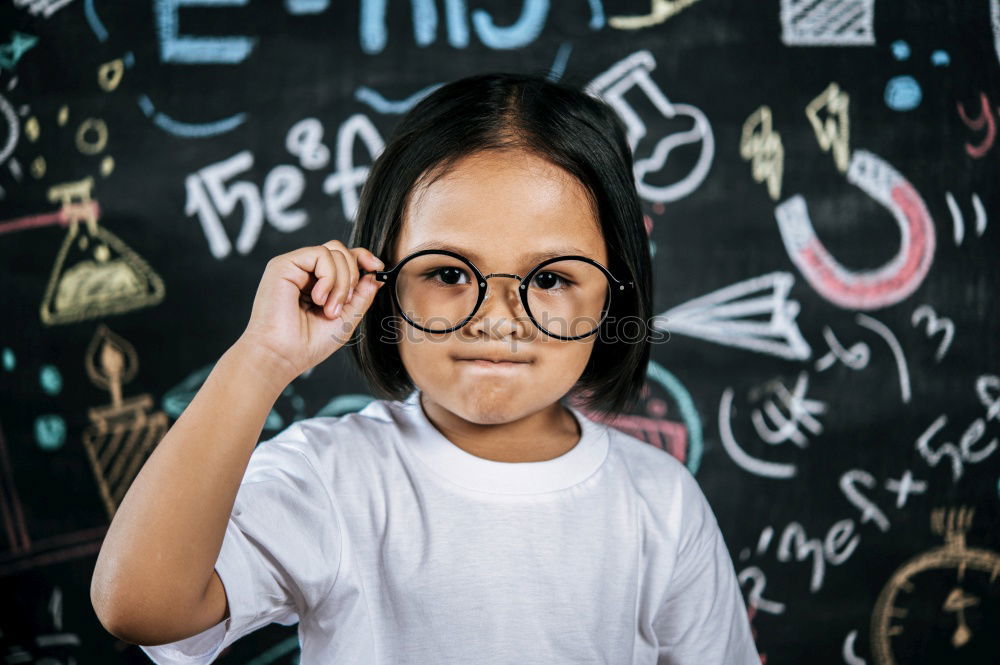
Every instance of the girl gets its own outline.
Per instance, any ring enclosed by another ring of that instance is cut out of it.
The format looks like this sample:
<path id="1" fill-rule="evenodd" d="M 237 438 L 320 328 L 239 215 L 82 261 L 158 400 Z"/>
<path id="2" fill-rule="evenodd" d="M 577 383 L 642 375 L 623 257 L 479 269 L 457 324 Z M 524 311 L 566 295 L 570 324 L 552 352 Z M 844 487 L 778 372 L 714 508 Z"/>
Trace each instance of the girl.
<path id="1" fill-rule="evenodd" d="M 297 624 L 303 665 L 427 663 L 759 665 L 734 569 L 711 508 L 687 468 L 664 451 L 584 416 L 580 408 L 609 415 L 632 407 L 643 384 L 651 341 L 642 326 L 652 320 L 650 255 L 623 127 L 611 108 L 576 88 L 534 75 L 488 74 L 468 77 L 437 89 L 405 115 L 366 178 L 350 248 L 335 240 L 272 258 L 264 271 L 245 333 L 225 352 L 198 393 L 149 458 L 117 511 L 100 553 L 92 582 L 92 601 L 105 628 L 162 664 L 207 664 L 234 641 L 269 623 Z M 345 345 L 379 398 L 354 414 L 303 419 L 255 448 L 266 414 L 288 383 Z"/>

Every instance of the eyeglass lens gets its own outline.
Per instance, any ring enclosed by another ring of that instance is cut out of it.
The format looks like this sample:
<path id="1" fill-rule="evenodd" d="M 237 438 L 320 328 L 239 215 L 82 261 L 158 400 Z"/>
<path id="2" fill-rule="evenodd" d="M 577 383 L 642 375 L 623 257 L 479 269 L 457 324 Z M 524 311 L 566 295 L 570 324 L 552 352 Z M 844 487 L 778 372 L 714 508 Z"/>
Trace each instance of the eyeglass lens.
<path id="1" fill-rule="evenodd" d="M 527 289 L 528 310 L 538 325 L 551 334 L 566 337 L 574 337 L 590 333 L 600 324 L 606 314 L 605 308 L 610 294 L 610 283 L 601 269 L 587 262 L 575 259 L 566 259 L 547 264 L 533 275 Z M 396 296 L 405 316 L 423 328 L 433 331 L 448 331 L 470 316 L 475 308 L 479 294 L 479 282 L 469 266 L 461 260 L 445 254 L 429 253 L 410 259 L 401 267 L 396 280 Z M 494 276 L 489 284 L 490 290 L 505 286 L 516 288 L 515 281 Z M 509 281 L 509 285 L 496 282 Z"/>

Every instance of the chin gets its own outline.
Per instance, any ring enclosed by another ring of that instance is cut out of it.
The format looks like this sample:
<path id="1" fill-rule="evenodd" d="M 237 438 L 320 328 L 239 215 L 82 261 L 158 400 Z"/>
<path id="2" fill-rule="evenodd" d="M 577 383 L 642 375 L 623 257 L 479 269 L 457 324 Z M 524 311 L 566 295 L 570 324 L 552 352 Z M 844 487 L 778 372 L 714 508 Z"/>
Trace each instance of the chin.
<path id="1" fill-rule="evenodd" d="M 449 404 L 441 403 L 456 414 L 468 421 L 483 425 L 508 423 L 526 414 L 518 406 L 521 389 L 502 388 L 497 386 L 489 387 L 483 387 L 460 391 L 454 397 L 454 401 Z"/>

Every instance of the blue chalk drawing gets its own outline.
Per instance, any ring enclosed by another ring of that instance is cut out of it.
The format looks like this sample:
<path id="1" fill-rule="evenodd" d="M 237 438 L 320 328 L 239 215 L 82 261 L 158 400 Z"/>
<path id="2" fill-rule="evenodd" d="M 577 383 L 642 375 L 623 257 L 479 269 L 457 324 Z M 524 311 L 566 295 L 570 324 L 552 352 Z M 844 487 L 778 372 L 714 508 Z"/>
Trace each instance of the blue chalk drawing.
<path id="1" fill-rule="evenodd" d="M 385 47 L 387 40 L 385 17 L 387 0 L 362 0 L 360 11 L 360 41 L 363 51 L 370 54 L 380 53 Z M 433 42 L 436 35 L 438 18 L 434 0 L 411 0 L 412 18 L 417 46 L 425 47 Z M 456 7 L 464 7 L 464 0 L 452 0 L 447 5 L 449 17 Z M 450 19 L 449 29 L 457 27 Z M 466 34 L 465 38 L 466 44 L 468 39 Z"/>
<path id="2" fill-rule="evenodd" d="M 589 26 L 592 30 L 600 30 L 605 26 L 606 22 L 602 0 L 589 0 L 589 3 L 591 11 L 591 18 Z"/>
<path id="3" fill-rule="evenodd" d="M 572 50 L 572 45 L 568 43 L 563 43 L 559 48 L 549 72 L 547 78 L 553 81 L 557 81 L 561 78 L 565 71 L 569 56 Z"/>
<path id="4" fill-rule="evenodd" d="M 37 44 L 38 38 L 29 34 L 13 31 L 10 42 L 5 44 L 0 44 L 0 69 L 4 69 L 13 70 L 17 63 L 23 55 Z"/>
<path id="5" fill-rule="evenodd" d="M 482 43 L 491 49 L 504 50 L 521 48 L 536 40 L 545 24 L 550 5 L 549 0 L 524 0 L 520 16 L 511 26 L 497 26 L 488 11 L 480 8 L 472 11 L 471 20 L 477 34 Z M 361 0 L 359 45 L 366 54 L 377 54 L 384 50 L 387 43 L 386 10 L 387 0 Z M 438 28 L 438 13 L 434 0 L 411 0 L 412 21 L 416 46 L 425 47 L 435 42 Z M 454 48 L 466 48 L 470 41 L 466 0 L 445 0 L 445 18 L 448 43 Z M 595 31 L 606 24 L 602 0 L 588 0 L 591 12 L 589 27 Z"/>
<path id="6" fill-rule="evenodd" d="M 400 101 L 388 101 L 378 92 L 366 86 L 360 86 L 355 92 L 354 96 L 356 100 L 367 104 L 374 110 L 383 114 L 401 114 L 407 112 L 423 98 L 444 84 L 438 83 L 424 88 Z"/>
<path id="7" fill-rule="evenodd" d="M 910 47 L 904 40 L 897 40 L 892 42 L 890 46 L 893 56 L 897 60 L 904 61 L 910 57 Z"/>
<path id="8" fill-rule="evenodd" d="M 100 42 L 106 41 L 108 37 L 108 32 L 99 18 L 94 7 L 94 0 L 85 0 L 84 9 L 86 19 L 92 31 Z"/>
<path id="9" fill-rule="evenodd" d="M 39 379 L 41 387 L 46 394 L 52 396 L 58 395 L 61 391 L 63 383 L 61 375 L 58 369 L 54 365 L 46 364 L 41 367 L 39 374 Z"/>
<path id="10" fill-rule="evenodd" d="M 338 417 L 348 413 L 356 412 L 361 410 L 374 399 L 371 395 L 359 394 L 344 394 L 336 397 L 331 400 L 316 413 L 314 417 Z"/>
<path id="11" fill-rule="evenodd" d="M 218 7 L 245 6 L 249 0 L 154 0 L 154 10 L 161 62 L 193 64 L 236 64 L 246 59 L 256 44 L 257 39 L 245 36 L 210 37 L 204 36 L 181 36 L 178 31 L 178 9 L 183 6 Z"/>
<path id="12" fill-rule="evenodd" d="M 509 26 L 500 27 L 494 24 L 491 16 L 486 10 L 478 9 L 474 10 L 471 16 L 472 22 L 481 41 L 488 47 L 495 49 L 516 49 L 528 45 L 538 37 L 544 25 L 549 9 L 549 0 L 525 0 L 521 15 L 515 23 Z"/>
<path id="13" fill-rule="evenodd" d="M 916 108 L 922 102 L 922 89 L 918 81 L 911 76 L 905 75 L 892 77 L 886 84 L 884 95 L 884 101 L 889 108 L 899 111 L 907 111 Z M 889 46 L 894 59 L 901 62 L 910 59 L 911 51 L 909 44 L 902 40 L 895 40 Z M 950 65 L 950 56 L 945 50 L 937 49 L 931 53 L 931 62 L 933 66 L 937 67 Z"/>
<path id="14" fill-rule="evenodd" d="M 900 75 L 892 78 L 887 82 L 884 95 L 884 101 L 889 108 L 898 111 L 907 111 L 916 108 L 922 100 L 922 91 L 920 85 L 913 77 L 906 75 Z"/>
<path id="15" fill-rule="evenodd" d="M 163 113 L 156 111 L 154 105 L 147 95 L 139 95 L 138 102 L 145 115 L 152 118 L 154 124 L 172 135 L 185 138 L 200 138 L 218 135 L 232 130 L 244 123 L 248 115 L 244 111 L 219 120 L 201 123 L 188 123 L 175 120 Z"/>
<path id="16" fill-rule="evenodd" d="M 468 25 L 465 19 L 467 9 L 466 8 L 465 0 L 446 0 L 446 19 L 449 41 L 450 46 L 454 48 L 464 48 L 468 46 L 469 42 L 469 30 Z"/>
<path id="17" fill-rule="evenodd" d="M 9 372 L 14 370 L 16 366 L 16 357 L 12 349 L 8 347 L 4 347 L 2 354 L 2 362 L 4 370 Z"/>
<path id="18" fill-rule="evenodd" d="M 297 15 L 303 15 L 318 14 L 326 10 L 329 5 L 329 0 L 285 0 L 286 9 L 290 14 Z"/>
<path id="19" fill-rule="evenodd" d="M 688 432 L 688 439 L 685 465 L 692 474 L 696 473 L 699 469 L 704 447 L 702 425 L 692 398 L 682 383 L 670 372 L 666 368 L 650 359 L 647 369 L 647 376 L 652 380 L 662 385 L 673 398 L 679 408 L 682 420 Z"/>
<path id="20" fill-rule="evenodd" d="M 65 441 L 66 435 L 66 425 L 64 420 L 61 416 L 54 414 L 50 414 L 37 417 L 34 423 L 34 432 L 36 441 L 41 449 L 48 451 L 52 451 L 61 448 Z"/>

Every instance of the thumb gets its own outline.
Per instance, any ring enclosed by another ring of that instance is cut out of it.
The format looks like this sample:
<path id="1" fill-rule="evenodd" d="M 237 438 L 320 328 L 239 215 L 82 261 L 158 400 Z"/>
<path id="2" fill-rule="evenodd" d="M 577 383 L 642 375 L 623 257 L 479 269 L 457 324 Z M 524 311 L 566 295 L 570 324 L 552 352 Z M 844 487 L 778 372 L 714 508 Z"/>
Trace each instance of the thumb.
<path id="1" fill-rule="evenodd" d="M 340 345 L 347 344 L 354 330 L 360 323 L 365 313 L 372 303 L 376 295 L 382 287 L 383 282 L 376 282 L 374 274 L 366 274 L 360 279 L 355 288 L 350 302 L 344 304 L 341 313 L 337 318 L 330 321 L 331 327 L 331 335 Z"/>

